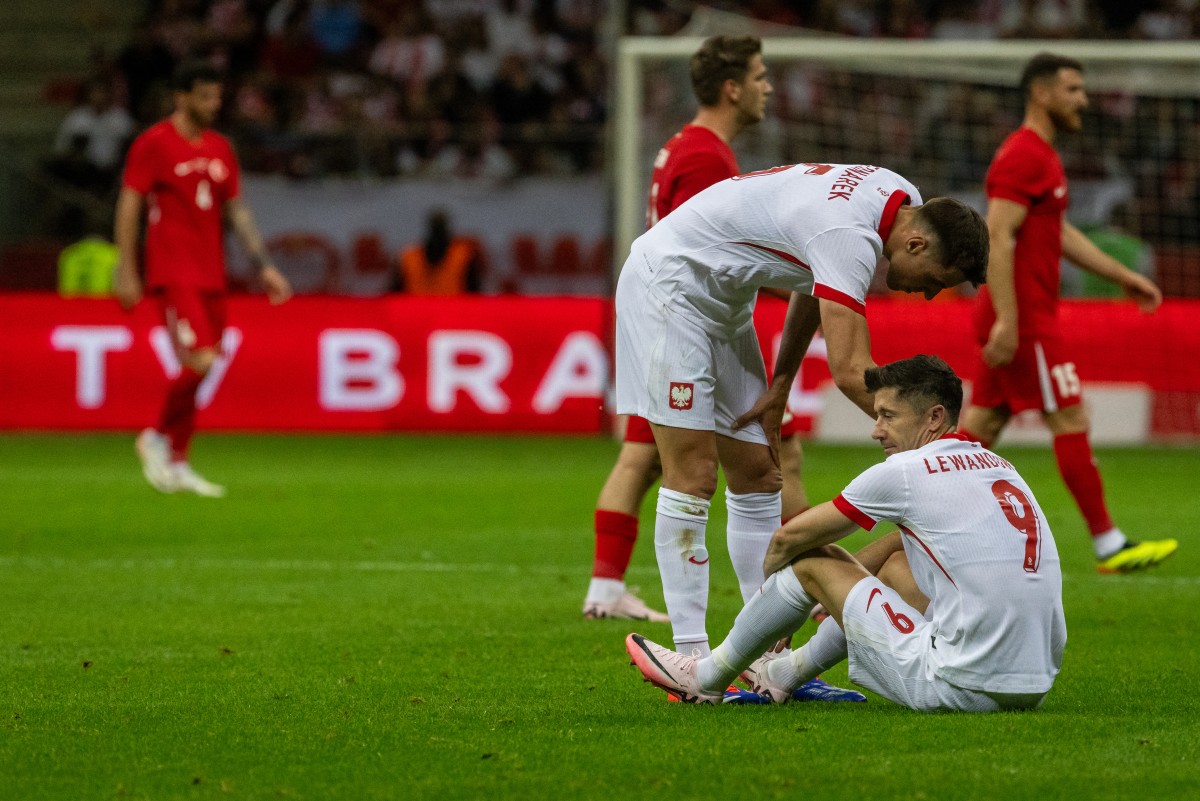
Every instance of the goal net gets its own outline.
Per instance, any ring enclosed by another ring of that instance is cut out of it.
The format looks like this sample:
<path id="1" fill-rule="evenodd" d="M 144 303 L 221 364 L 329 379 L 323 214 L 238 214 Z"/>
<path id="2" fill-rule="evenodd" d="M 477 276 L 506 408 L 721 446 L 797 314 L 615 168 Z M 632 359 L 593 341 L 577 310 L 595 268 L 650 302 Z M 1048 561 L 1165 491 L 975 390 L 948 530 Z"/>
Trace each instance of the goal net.
<path id="1" fill-rule="evenodd" d="M 743 132 L 733 144 L 743 172 L 800 162 L 867 163 L 894 169 L 915 183 L 926 197 L 951 194 L 984 211 L 983 177 L 998 145 L 1022 121 L 1024 104 L 1017 87 L 1023 65 L 1033 54 L 1049 50 L 1083 62 L 1090 100 L 1081 132 L 1062 136 L 1057 143 L 1071 185 L 1070 220 L 1108 252 L 1131 267 L 1154 277 L 1168 297 L 1200 298 L 1200 50 L 1194 43 L 881 40 L 766 36 L 763 54 L 775 89 L 763 122 Z M 655 153 L 696 111 L 688 77 L 688 59 L 704 40 L 702 36 L 662 38 L 627 37 L 619 41 L 614 102 L 614 252 L 618 263 L 645 226 L 646 194 Z M 1064 268 L 1064 297 L 1119 296 L 1117 289 L 1074 268 Z M 1181 429 L 1200 429 L 1200 394 L 1183 398 Z M 1179 353 L 1185 361 L 1195 361 L 1195 354 Z"/>

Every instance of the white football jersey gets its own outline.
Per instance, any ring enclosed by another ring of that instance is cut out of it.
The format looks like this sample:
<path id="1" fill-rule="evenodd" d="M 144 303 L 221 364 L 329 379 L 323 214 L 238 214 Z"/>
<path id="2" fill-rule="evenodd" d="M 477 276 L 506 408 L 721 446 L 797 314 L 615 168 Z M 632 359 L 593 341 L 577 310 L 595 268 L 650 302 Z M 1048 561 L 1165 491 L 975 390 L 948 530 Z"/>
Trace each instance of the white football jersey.
<path id="1" fill-rule="evenodd" d="M 988 692 L 1035 693 L 1048 691 L 1059 670 L 1066 638 L 1059 558 L 1053 536 L 1032 492 L 1010 463 L 975 443 L 953 433 L 917 449 L 894 454 L 853 480 L 833 503 L 847 516 L 869 531 L 879 520 L 897 523 L 916 583 L 931 602 L 925 616 L 932 622 L 931 666 L 943 680 L 963 688 Z"/>
<path id="2" fill-rule="evenodd" d="M 636 240 L 624 269 L 634 270 L 654 297 L 686 314 L 713 334 L 733 336 L 752 325 L 753 306 L 758 289 L 768 285 L 839 302 L 864 314 L 866 295 L 899 208 L 906 201 L 918 206 L 922 201 L 917 189 L 900 175 L 872 165 L 797 164 L 743 175 L 719 182 L 693 197 Z"/>

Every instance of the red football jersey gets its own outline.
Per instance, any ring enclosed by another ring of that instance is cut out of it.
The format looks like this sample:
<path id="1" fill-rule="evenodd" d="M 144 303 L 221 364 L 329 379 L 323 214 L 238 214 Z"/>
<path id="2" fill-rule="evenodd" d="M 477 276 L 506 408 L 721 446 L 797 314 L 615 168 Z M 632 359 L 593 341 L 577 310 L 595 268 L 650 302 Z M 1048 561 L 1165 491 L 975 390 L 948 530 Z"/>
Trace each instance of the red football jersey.
<path id="1" fill-rule="evenodd" d="M 123 184 L 147 197 L 146 270 L 148 287 L 185 286 L 207 289 L 224 289 L 226 285 L 222 205 L 240 194 L 239 168 L 233 148 L 224 136 L 207 129 L 197 141 L 188 141 L 167 118 L 152 126 L 135 139 L 127 156 Z"/>
<path id="2" fill-rule="evenodd" d="M 1018 325 L 1021 338 L 1052 332 L 1056 325 L 1060 283 L 1062 220 L 1069 203 L 1067 183 L 1061 160 L 1052 146 L 1031 129 L 1022 126 L 1007 138 L 999 148 L 986 176 L 986 193 L 988 198 L 999 198 L 1021 204 L 1029 211 L 1016 236 L 1014 256 L 1014 282 L 1018 308 Z M 986 284 L 978 295 L 976 310 L 977 331 L 984 338 L 996 318 Z"/>
<path id="3" fill-rule="evenodd" d="M 656 156 L 651 182 L 647 220 L 648 229 L 688 199 L 714 184 L 739 174 L 738 164 L 730 146 L 715 133 L 705 127 L 687 124 L 662 147 Z"/>

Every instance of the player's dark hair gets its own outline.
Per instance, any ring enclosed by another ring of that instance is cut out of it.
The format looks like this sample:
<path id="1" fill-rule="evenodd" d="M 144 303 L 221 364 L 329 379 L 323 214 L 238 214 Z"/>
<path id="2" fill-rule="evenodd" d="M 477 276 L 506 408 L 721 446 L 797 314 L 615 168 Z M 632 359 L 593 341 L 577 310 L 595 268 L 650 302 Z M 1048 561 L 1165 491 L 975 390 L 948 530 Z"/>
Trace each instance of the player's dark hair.
<path id="1" fill-rule="evenodd" d="M 948 197 L 937 197 L 929 200 L 917 208 L 919 223 L 932 233 L 937 241 L 935 250 L 943 265 L 958 268 L 973 285 L 977 287 L 986 282 L 987 267 L 990 249 L 989 232 L 984 218 L 970 206 L 956 199 Z"/>
<path id="2" fill-rule="evenodd" d="M 1060 69 L 1070 69 L 1083 72 L 1083 64 L 1076 59 L 1047 52 L 1043 52 L 1033 56 L 1023 69 L 1020 84 L 1021 96 L 1027 100 L 1031 97 L 1032 86 L 1036 82 L 1055 77 Z"/>
<path id="3" fill-rule="evenodd" d="M 939 404 L 945 408 L 951 424 L 956 426 L 962 405 L 963 397 L 962 382 L 949 365 L 937 356 L 921 354 L 910 358 L 868 369 L 863 373 L 867 391 L 873 394 L 884 388 L 895 388 L 899 399 L 903 400 L 921 412 Z"/>
<path id="4" fill-rule="evenodd" d="M 725 81 L 731 79 L 740 83 L 745 79 L 752 57 L 762 51 L 761 38 L 750 36 L 716 36 L 707 39 L 690 59 L 690 74 L 694 93 L 699 103 L 704 106 L 714 106 L 719 102 L 721 89 Z"/>
<path id="5" fill-rule="evenodd" d="M 198 83 L 222 83 L 223 79 L 219 70 L 208 62 L 193 60 L 181 63 L 172 74 L 171 87 L 174 91 L 183 92 L 191 92 Z"/>

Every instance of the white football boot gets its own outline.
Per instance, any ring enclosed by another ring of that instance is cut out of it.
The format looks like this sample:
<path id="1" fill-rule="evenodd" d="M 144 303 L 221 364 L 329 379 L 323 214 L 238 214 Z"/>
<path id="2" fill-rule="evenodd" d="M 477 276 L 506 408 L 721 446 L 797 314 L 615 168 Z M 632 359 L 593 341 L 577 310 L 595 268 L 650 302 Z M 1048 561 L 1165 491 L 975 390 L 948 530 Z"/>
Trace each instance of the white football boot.
<path id="1" fill-rule="evenodd" d="M 769 703 L 780 704 L 790 701 L 792 696 L 792 687 L 788 687 L 772 682 L 769 677 L 768 664 L 776 658 L 781 658 L 780 654 L 773 651 L 768 651 L 756 660 L 740 674 L 740 678 L 756 693 Z"/>
<path id="2" fill-rule="evenodd" d="M 141 461 L 144 477 L 153 488 L 163 493 L 173 493 L 177 491 L 176 478 L 170 462 L 170 450 L 167 438 L 152 428 L 146 428 L 138 436 L 135 443 L 136 451 Z"/>
<path id="3" fill-rule="evenodd" d="M 628 588 L 616 600 L 610 603 L 605 603 L 597 601 L 586 601 L 582 610 L 582 614 L 585 619 L 628 619 L 664 623 L 670 622 L 670 618 L 665 614 L 651 608 L 641 599 L 636 594 L 636 588 Z"/>
<path id="4" fill-rule="evenodd" d="M 696 675 L 696 658 L 686 656 L 647 640 L 639 634 L 633 633 L 626 637 L 626 648 L 631 658 L 631 663 L 640 670 L 645 680 L 675 696 L 684 703 L 701 704 L 723 704 L 724 694 L 721 690 L 715 693 L 703 690 Z"/>
<path id="5" fill-rule="evenodd" d="M 203 497 L 218 498 L 224 497 L 226 493 L 226 488 L 205 479 L 194 471 L 187 462 L 178 462 L 171 466 L 177 491 L 190 492 Z"/>

